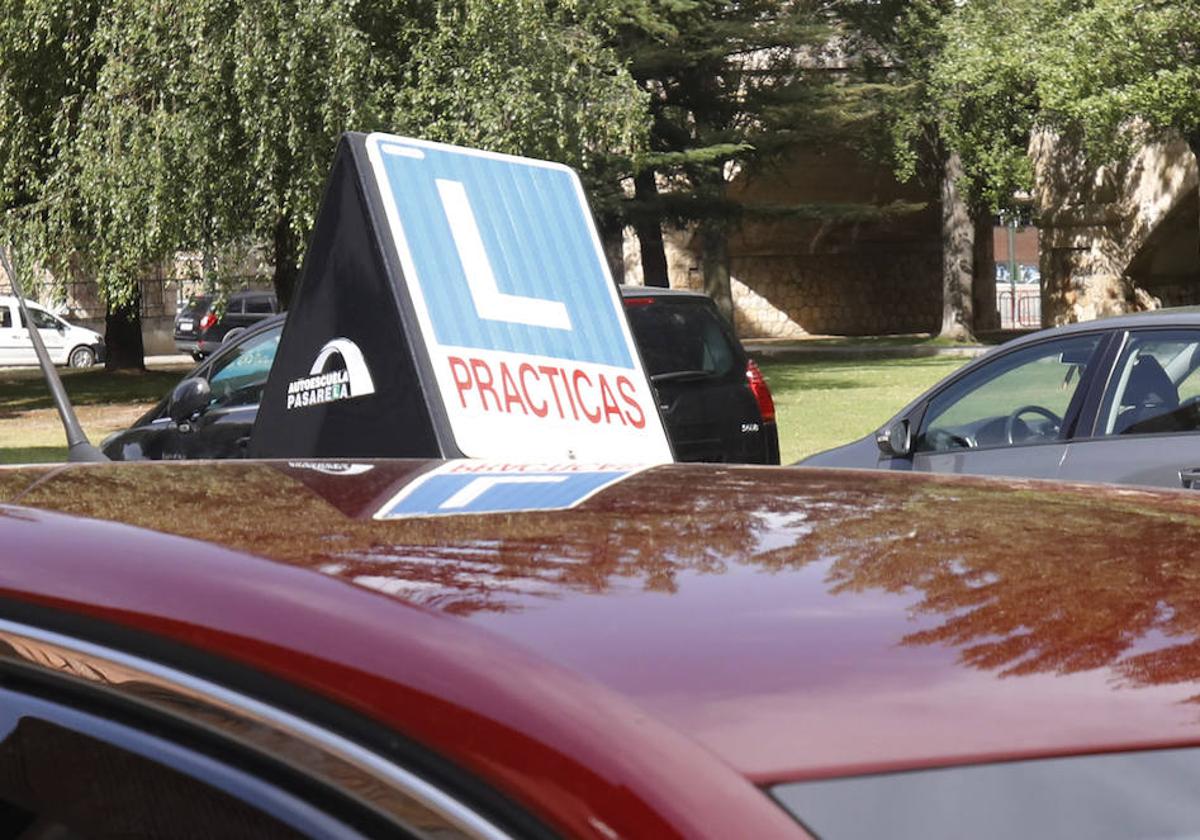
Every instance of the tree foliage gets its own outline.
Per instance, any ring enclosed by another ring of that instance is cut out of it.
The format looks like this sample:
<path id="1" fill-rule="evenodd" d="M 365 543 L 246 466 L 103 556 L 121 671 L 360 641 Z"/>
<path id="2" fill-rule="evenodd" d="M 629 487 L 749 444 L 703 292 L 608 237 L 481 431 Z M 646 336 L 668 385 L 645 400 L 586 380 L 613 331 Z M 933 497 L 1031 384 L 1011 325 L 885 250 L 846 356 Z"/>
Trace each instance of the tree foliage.
<path id="1" fill-rule="evenodd" d="M 706 290 L 731 314 L 726 237 L 731 227 L 753 210 L 730 196 L 728 185 L 739 174 L 771 165 L 784 151 L 814 137 L 832 114 L 830 75 L 823 70 L 820 51 L 833 32 L 822 3 L 811 0 L 674 0 L 657 4 L 626 0 L 612 30 L 612 40 L 648 98 L 651 121 L 649 152 L 633 164 L 637 172 L 635 197 L 621 208 L 624 220 L 635 224 L 642 245 L 643 273 L 648 283 L 666 285 L 666 265 L 661 238 L 661 223 L 694 224 L 700 239 Z"/>
<path id="2" fill-rule="evenodd" d="M 286 301 L 312 226 L 338 135 L 345 130 L 390 130 L 565 160 L 586 169 L 612 155 L 633 156 L 646 122 L 637 89 L 576 4 L 536 0 L 253 0 L 3 0 L 0 9 L 0 193 L 6 238 L 16 243 L 26 258 L 61 275 L 73 267 L 94 278 L 110 307 L 132 305 L 147 267 L 183 251 L 232 256 L 217 272 L 233 273 L 237 258 L 253 246 L 267 246 L 278 290 Z"/>
<path id="3" fill-rule="evenodd" d="M 937 105 L 942 141 L 963 159 L 965 189 L 973 202 L 985 205 L 992 213 L 1014 209 L 1014 194 L 1031 186 L 1032 170 L 1027 150 L 1038 112 L 1037 71 L 1042 27 L 1054 28 L 1056 11 L 1044 0 L 1007 0 L 1003 14 L 990 3 L 967 3 L 940 21 L 944 45 L 930 71 L 929 96 Z"/>
<path id="4" fill-rule="evenodd" d="M 553 4 L 523 0 L 470 0 L 441 5 L 430 28 L 414 43 L 408 83 L 401 88 L 391 121 L 401 130 L 433 139 L 560 161 L 587 171 L 604 152 L 629 154 L 641 148 L 645 131 L 644 103 L 618 56 L 588 24 L 589 20 L 575 3 Z"/>
<path id="5" fill-rule="evenodd" d="M 1081 3 L 1064 2 L 1056 3 L 1061 15 L 1052 34 L 1041 37 L 1038 60 L 1039 94 L 1046 123 L 1080 130 L 1089 149 L 1100 158 L 1123 154 L 1129 141 L 1175 135 L 1188 139 L 1194 149 L 1200 150 L 1200 5 L 1172 0 L 1093 0 Z"/>
<path id="6" fill-rule="evenodd" d="M 943 140 L 962 156 L 971 192 L 995 209 L 1011 209 L 1013 192 L 1030 188 L 1032 173 L 1027 153 L 1031 133 L 1043 127 L 1080 140 L 1097 165 L 1121 159 L 1138 142 L 1180 136 L 1200 148 L 1200 8 L 1196 4 L 1154 0 L 971 0 L 948 7 L 928 36 L 944 46 L 935 53 L 927 75 L 930 112 L 938 115 Z"/>

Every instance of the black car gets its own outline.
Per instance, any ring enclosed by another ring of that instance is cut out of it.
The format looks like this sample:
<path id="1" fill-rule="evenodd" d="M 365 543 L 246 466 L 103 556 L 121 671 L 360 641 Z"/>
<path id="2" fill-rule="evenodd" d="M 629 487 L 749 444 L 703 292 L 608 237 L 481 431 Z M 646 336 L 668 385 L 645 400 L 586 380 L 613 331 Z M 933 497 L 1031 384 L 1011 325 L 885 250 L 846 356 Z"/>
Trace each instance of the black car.
<path id="1" fill-rule="evenodd" d="M 697 292 L 649 287 L 624 286 L 621 291 L 629 323 L 657 396 L 662 415 L 678 461 L 691 461 L 778 464 L 781 458 L 772 395 L 756 364 L 748 356 L 710 297 Z"/>
<path id="2" fill-rule="evenodd" d="M 756 365 L 749 358 L 710 298 L 696 292 L 623 286 L 622 293 L 631 328 L 652 383 L 678 460 L 778 464 L 780 459 L 773 399 Z M 243 457 L 286 317 L 280 314 L 241 332 L 190 374 L 178 388 L 130 428 L 111 436 L 102 443 L 103 452 L 114 460 L 228 458 Z"/>
<path id="3" fill-rule="evenodd" d="M 278 346 L 286 315 L 279 314 L 241 331 L 238 336 L 189 373 L 176 389 L 127 429 L 110 436 L 102 442 L 101 449 L 111 460 L 133 460 L 218 459 L 243 457 L 261 397 Z"/>
<path id="4" fill-rule="evenodd" d="M 194 359 L 199 360 L 215 352 L 222 344 L 235 338 L 251 327 L 279 312 L 279 305 L 275 294 L 271 291 L 243 290 L 229 296 L 222 311 L 217 297 L 203 296 L 191 298 L 176 317 L 174 339 L 178 352 L 190 353 Z"/>

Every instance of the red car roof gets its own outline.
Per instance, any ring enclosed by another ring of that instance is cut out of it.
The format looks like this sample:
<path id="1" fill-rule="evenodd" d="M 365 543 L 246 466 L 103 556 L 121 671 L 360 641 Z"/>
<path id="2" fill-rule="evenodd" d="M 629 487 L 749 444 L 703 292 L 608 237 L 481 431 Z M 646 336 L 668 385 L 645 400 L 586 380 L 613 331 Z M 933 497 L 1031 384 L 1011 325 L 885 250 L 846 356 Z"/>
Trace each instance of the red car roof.
<path id="1" fill-rule="evenodd" d="M 669 466 L 638 473 L 567 511 L 375 520 L 370 515 L 428 463 L 379 462 L 357 475 L 336 475 L 301 464 L 243 463 L 0 469 L 0 501 L 202 540 L 187 542 L 105 524 L 71 523 L 19 508 L 0 509 L 0 541 L 21 550 L 0 574 L 5 598 L 45 602 L 168 635 L 280 674 L 400 727 L 477 769 L 495 760 L 487 746 L 447 730 L 446 703 L 495 720 L 521 750 L 523 768 L 491 768 L 517 797 L 529 796 L 559 749 L 600 778 L 619 779 L 659 807 L 707 814 L 705 796 L 760 797 L 732 774 L 759 783 L 1006 758 L 1200 742 L 1199 578 L 1192 558 L 1200 537 L 1200 501 L 1185 493 L 963 478 L 941 480 L 872 472 Z"/>

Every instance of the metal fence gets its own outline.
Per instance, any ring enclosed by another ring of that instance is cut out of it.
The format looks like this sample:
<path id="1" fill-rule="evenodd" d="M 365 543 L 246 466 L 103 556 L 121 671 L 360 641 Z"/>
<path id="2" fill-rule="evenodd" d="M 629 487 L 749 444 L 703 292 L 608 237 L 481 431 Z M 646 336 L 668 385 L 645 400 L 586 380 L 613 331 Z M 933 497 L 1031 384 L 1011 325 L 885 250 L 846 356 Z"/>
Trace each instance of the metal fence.
<path id="1" fill-rule="evenodd" d="M 160 276 L 152 276 L 139 279 L 140 293 L 140 315 L 145 320 L 167 317 L 173 318 L 188 298 L 206 292 L 203 281 L 195 279 L 182 279 Z M 40 301 L 66 317 L 82 320 L 104 319 L 105 307 L 94 282 L 80 281 L 66 284 L 66 296 L 62 305 L 55 306 L 51 299 Z M 254 274 L 229 279 L 229 288 L 240 288 L 244 286 L 269 286 L 269 281 Z M 5 293 L 6 282 L 0 278 L 0 294 Z M 53 296 L 55 300 L 61 299 L 61 292 Z"/>
<path id="2" fill-rule="evenodd" d="M 1041 293 L 1039 284 L 1025 284 L 997 285 L 996 301 L 1002 329 L 1036 329 L 1041 327 Z"/>

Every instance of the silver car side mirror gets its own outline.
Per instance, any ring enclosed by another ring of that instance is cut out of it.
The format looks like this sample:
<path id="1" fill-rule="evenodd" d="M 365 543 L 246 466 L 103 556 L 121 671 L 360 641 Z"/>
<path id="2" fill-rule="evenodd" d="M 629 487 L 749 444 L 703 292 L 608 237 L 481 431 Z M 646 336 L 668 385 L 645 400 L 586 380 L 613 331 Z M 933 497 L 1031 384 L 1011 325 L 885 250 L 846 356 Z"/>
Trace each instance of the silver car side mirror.
<path id="1" fill-rule="evenodd" d="M 907 457 L 912 451 L 911 428 L 908 419 L 900 419 L 877 431 L 876 442 L 883 455 L 894 458 L 899 457 Z"/>

